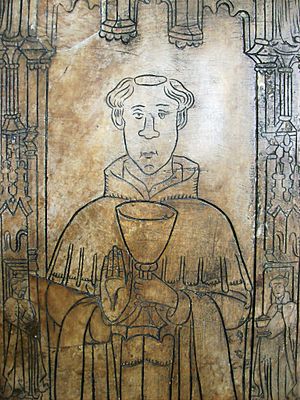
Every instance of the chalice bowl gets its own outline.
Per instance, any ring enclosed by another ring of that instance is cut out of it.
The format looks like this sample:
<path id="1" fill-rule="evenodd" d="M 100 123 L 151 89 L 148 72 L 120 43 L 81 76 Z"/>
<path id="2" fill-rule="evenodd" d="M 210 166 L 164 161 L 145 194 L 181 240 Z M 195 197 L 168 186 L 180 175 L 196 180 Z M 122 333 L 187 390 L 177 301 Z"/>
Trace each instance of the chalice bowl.
<path id="1" fill-rule="evenodd" d="M 135 261 L 135 267 L 139 272 L 139 277 L 143 279 L 151 279 L 152 274 L 158 267 L 157 262 L 166 248 L 170 240 L 176 221 L 178 212 L 173 207 L 156 202 L 144 201 L 131 201 L 120 204 L 116 208 L 116 213 L 118 222 L 123 239 L 127 249 L 132 257 Z"/>

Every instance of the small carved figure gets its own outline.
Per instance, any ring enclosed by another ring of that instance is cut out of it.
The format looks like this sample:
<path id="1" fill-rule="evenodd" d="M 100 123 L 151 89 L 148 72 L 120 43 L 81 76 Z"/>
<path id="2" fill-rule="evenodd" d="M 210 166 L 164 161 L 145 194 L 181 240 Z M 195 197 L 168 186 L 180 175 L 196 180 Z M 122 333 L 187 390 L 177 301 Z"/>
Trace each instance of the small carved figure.
<path id="1" fill-rule="evenodd" d="M 8 331 L 7 342 L 3 375 L 4 380 L 4 384 L 2 396 L 5 398 L 33 398 L 38 399 L 41 393 L 47 389 L 47 385 L 45 384 L 46 372 L 44 368 L 38 336 L 38 323 L 35 310 L 32 302 L 25 298 L 27 290 L 27 281 L 22 277 L 13 277 L 11 281 L 12 296 L 7 299 L 4 305 L 4 313 L 5 319 L 8 325 Z"/>
<path id="2" fill-rule="evenodd" d="M 261 398 L 268 400 L 282 400 L 292 398 L 292 393 L 296 383 L 296 347 L 297 325 L 297 304 L 291 300 L 290 294 L 287 290 L 288 282 L 288 278 L 282 275 L 278 275 L 271 280 L 270 284 L 272 296 L 272 303 L 267 312 L 267 315 L 259 318 L 258 337 L 259 335 L 257 361 L 255 375 L 256 384 L 258 385 Z"/>

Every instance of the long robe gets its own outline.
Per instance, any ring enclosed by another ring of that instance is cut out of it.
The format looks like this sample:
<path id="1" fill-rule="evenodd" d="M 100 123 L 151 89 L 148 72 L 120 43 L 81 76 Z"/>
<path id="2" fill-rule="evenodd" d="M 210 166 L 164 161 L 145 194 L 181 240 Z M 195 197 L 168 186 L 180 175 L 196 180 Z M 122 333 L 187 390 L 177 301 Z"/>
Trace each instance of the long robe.
<path id="1" fill-rule="evenodd" d="M 148 191 L 143 184 L 127 170 L 128 156 L 123 156 L 105 170 L 105 189 L 104 196 L 89 203 L 75 214 L 61 236 L 54 253 L 48 278 L 53 282 L 48 291 L 48 310 L 51 322 L 59 331 L 54 372 L 55 399 L 59 400 L 76 399 L 98 400 L 105 399 L 139 400 L 178 399 L 211 400 L 215 399 L 234 400 L 236 396 L 230 359 L 227 331 L 243 325 L 248 318 L 251 300 L 251 286 L 234 231 L 228 218 L 216 207 L 198 198 L 198 188 L 199 168 L 197 164 L 183 157 L 173 157 L 173 175 Z M 176 310 L 172 313 L 166 306 L 152 305 L 152 316 L 156 315 L 156 320 L 147 323 L 139 321 L 133 289 L 123 317 L 116 322 L 109 320 L 102 306 L 99 284 L 103 259 L 115 245 L 127 255 L 127 264 L 131 262 L 118 227 L 115 208 L 124 201 L 140 199 L 157 201 L 174 207 L 178 213 L 176 224 L 167 247 L 159 260 L 156 275 L 176 290 L 178 298 Z"/>
<path id="2" fill-rule="evenodd" d="M 3 372 L 3 376 L 5 380 L 5 391 L 10 394 L 9 399 L 13 395 L 22 398 L 27 396 L 38 399 L 42 393 L 47 390 L 47 385 L 46 380 L 47 376 L 42 357 L 40 344 L 38 336 L 37 323 L 36 316 L 33 304 L 29 300 L 15 297 L 9 297 L 4 304 L 5 318 L 7 325 L 7 344 Z"/>
<path id="3" fill-rule="evenodd" d="M 265 330 L 271 331 L 269 336 L 259 338 L 258 345 L 258 356 L 255 374 L 256 385 L 258 385 L 260 393 L 265 400 L 280 400 L 288 398 L 296 384 L 296 363 L 297 307 L 296 303 L 290 301 L 290 297 L 287 291 L 281 302 L 272 304 L 269 308 L 267 314 L 271 318 Z"/>

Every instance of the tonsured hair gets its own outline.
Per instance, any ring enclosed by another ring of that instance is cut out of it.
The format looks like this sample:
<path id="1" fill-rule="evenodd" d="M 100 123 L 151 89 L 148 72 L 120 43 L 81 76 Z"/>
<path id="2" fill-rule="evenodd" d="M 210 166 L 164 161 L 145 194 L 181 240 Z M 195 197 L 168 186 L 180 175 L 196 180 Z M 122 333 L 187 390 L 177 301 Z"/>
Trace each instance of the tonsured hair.
<path id="1" fill-rule="evenodd" d="M 163 76 L 149 75 L 144 75 L 134 78 L 126 78 L 119 82 L 117 86 L 107 95 L 106 101 L 108 105 L 112 110 L 112 119 L 115 125 L 119 130 L 124 128 L 123 112 L 124 110 L 124 103 L 133 93 L 136 85 L 143 86 L 154 86 L 163 85 L 165 94 L 171 99 L 175 100 L 178 104 L 177 123 L 177 128 L 181 129 L 187 124 L 187 115 L 188 109 L 192 107 L 194 103 L 194 95 L 184 87 L 182 83 L 174 79 L 169 79 Z"/>

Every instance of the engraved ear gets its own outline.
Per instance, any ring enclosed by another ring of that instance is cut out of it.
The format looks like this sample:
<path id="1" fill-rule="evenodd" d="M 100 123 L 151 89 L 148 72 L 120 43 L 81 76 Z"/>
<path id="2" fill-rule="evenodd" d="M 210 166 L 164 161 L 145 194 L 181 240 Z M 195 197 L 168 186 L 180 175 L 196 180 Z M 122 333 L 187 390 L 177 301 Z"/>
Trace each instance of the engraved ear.
<path id="1" fill-rule="evenodd" d="M 187 109 L 185 107 L 184 109 L 177 112 L 177 126 L 178 130 L 182 129 L 186 125 L 188 117 Z"/>
<path id="2" fill-rule="evenodd" d="M 117 129 L 121 130 L 124 128 L 125 124 L 123 117 L 123 110 L 122 108 L 115 107 L 112 111 L 111 117 L 114 124 Z"/>

